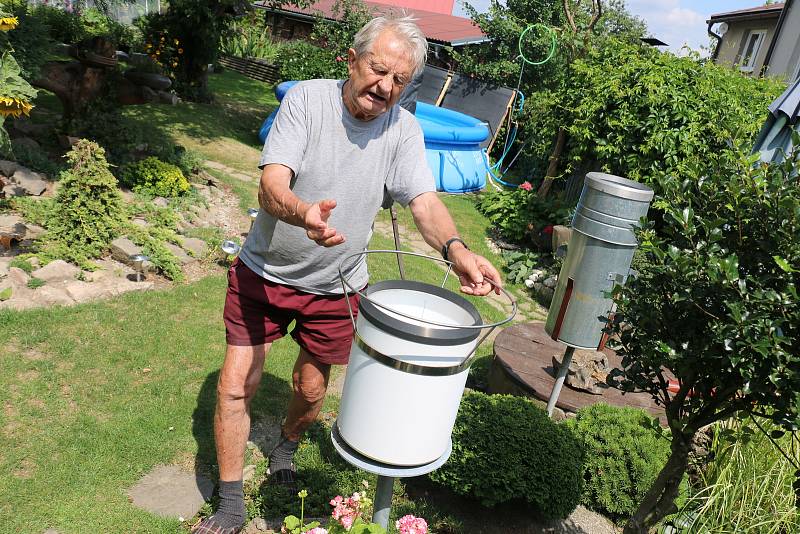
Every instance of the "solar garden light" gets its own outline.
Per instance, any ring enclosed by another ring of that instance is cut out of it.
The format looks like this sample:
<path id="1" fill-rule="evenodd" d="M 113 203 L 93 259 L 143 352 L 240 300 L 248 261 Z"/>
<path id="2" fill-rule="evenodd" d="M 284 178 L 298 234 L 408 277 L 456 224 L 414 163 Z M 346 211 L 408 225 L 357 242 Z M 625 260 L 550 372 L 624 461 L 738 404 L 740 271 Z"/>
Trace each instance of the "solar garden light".
<path id="1" fill-rule="evenodd" d="M 250 227 L 248 231 L 248 235 L 252 230 L 252 228 L 255 221 L 257 217 L 259 212 L 259 208 L 252 208 L 252 207 L 247 210 L 251 221 L 250 223 Z"/>
<path id="2" fill-rule="evenodd" d="M 654 192 L 647 186 L 621 177 L 603 173 L 592 172 L 587 174 L 579 202 L 572 223 L 573 231 L 559 276 L 545 326 L 545 331 L 555 340 L 567 345 L 547 406 L 548 415 L 552 415 L 575 349 L 602 350 L 605 344 L 603 332 L 604 320 L 612 309 L 612 301 L 608 294 L 616 284 L 624 284 L 628 279 L 632 259 L 638 243 L 633 230 L 647 214 Z"/>
<path id="3" fill-rule="evenodd" d="M 133 267 L 136 273 L 136 282 L 141 282 L 145 277 L 145 273 L 147 269 L 146 262 L 150 261 L 148 256 L 141 254 L 130 255 L 130 258 L 133 264 Z"/>
<path id="4" fill-rule="evenodd" d="M 241 246 L 235 242 L 231 240 L 224 240 L 220 246 L 221 250 L 225 253 L 227 261 L 230 261 L 231 257 L 236 255 L 241 251 Z"/>

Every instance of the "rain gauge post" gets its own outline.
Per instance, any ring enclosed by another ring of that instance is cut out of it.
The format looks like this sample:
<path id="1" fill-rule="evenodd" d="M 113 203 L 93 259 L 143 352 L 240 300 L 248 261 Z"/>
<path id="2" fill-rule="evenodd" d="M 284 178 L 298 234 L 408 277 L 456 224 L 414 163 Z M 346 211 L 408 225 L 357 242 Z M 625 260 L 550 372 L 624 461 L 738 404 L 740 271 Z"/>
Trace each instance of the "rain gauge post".
<path id="1" fill-rule="evenodd" d="M 496 323 L 484 324 L 475 306 L 462 296 L 444 288 L 452 266 L 450 262 L 419 254 L 394 250 L 371 250 L 348 256 L 341 264 L 348 264 L 359 256 L 378 253 L 415 256 L 447 265 L 447 272 L 440 286 L 409 280 L 393 280 L 378 282 L 363 290 L 352 286 L 340 267 L 339 272 L 344 292 L 360 294 L 357 320 L 351 308 L 354 336 L 338 416 L 331 433 L 332 441 L 339 455 L 352 465 L 378 475 L 373 520 L 386 529 L 389 519 L 394 478 L 417 476 L 431 472 L 446 462 L 452 450 L 451 435 L 469 370 L 481 342 L 497 327 L 510 321 L 516 313 L 516 303 L 509 293 L 501 289 L 501 293 L 513 304 L 510 316 Z"/>
<path id="2" fill-rule="evenodd" d="M 567 345 L 547 406 L 548 416 L 552 415 L 575 349 L 599 350 L 603 348 L 603 317 L 607 316 L 612 306 L 612 300 L 607 296 L 616 284 L 624 284 L 629 276 L 632 259 L 638 243 L 633 229 L 647 213 L 654 194 L 653 190 L 643 184 L 609 174 L 592 172 L 587 175 L 572 225 L 573 232 L 568 247 L 568 251 L 560 272 L 545 326 L 546 332 L 555 340 Z"/>

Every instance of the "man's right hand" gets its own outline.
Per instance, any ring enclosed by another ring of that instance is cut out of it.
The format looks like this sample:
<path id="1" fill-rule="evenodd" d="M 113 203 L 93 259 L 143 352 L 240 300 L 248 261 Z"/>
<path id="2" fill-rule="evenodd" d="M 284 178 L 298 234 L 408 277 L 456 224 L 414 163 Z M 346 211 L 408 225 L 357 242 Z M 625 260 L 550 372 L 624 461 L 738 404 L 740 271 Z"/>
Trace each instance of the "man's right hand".
<path id="1" fill-rule="evenodd" d="M 331 212 L 336 206 L 336 201 L 328 199 L 310 205 L 303 215 L 304 224 L 308 238 L 314 241 L 321 246 L 330 247 L 338 245 L 345 241 L 345 237 L 337 232 L 336 229 L 329 226 L 328 222 Z"/>

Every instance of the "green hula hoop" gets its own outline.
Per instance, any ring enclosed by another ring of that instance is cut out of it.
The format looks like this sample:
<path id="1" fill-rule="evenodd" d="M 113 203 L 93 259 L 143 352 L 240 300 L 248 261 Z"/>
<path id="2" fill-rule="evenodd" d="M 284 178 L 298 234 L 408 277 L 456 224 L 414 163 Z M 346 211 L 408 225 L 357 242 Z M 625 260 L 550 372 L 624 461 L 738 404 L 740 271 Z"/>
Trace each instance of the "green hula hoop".
<path id="1" fill-rule="evenodd" d="M 555 31 L 550 27 L 540 23 L 536 23 L 528 26 L 521 34 L 518 41 L 519 57 L 527 64 L 535 66 L 547 63 L 553 56 L 555 52 L 557 44 L 557 39 Z M 551 44 L 549 52 L 547 56 L 544 60 L 536 62 L 530 60 L 523 54 L 522 43 L 525 35 L 534 28 L 541 28 L 550 33 L 551 39 Z"/>

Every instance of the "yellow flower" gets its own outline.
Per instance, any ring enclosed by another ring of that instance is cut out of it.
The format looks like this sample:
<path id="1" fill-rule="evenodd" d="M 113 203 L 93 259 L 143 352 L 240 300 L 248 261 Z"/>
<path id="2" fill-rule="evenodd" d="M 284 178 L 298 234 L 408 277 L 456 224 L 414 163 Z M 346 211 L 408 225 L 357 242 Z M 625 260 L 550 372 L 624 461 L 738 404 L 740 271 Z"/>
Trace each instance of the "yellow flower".
<path id="1" fill-rule="evenodd" d="M 183 48 L 179 48 L 177 52 L 179 53 L 177 54 L 183 54 L 184 51 Z"/>
<path id="2" fill-rule="evenodd" d="M 30 103 L 15 97 L 6 97 L 0 96 L 0 115 L 7 117 L 9 116 L 18 117 L 23 114 L 28 115 L 33 106 Z"/>
<path id="3" fill-rule="evenodd" d="M 11 30 L 17 27 L 19 23 L 17 17 L 10 16 L 12 17 L 0 17 L 0 31 L 6 31 Z"/>
<path id="4" fill-rule="evenodd" d="M 165 40 L 166 39 L 162 36 L 160 39 L 161 42 L 164 42 Z"/>
<path id="5" fill-rule="evenodd" d="M 173 68 L 177 67 L 178 65 L 178 63 L 176 62 L 174 62 L 171 64 Z"/>
<path id="6" fill-rule="evenodd" d="M 179 45 L 179 41 L 178 39 L 174 39 L 174 43 L 176 46 Z"/>

